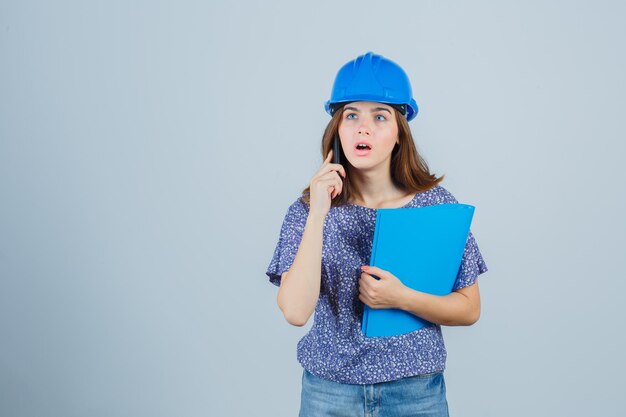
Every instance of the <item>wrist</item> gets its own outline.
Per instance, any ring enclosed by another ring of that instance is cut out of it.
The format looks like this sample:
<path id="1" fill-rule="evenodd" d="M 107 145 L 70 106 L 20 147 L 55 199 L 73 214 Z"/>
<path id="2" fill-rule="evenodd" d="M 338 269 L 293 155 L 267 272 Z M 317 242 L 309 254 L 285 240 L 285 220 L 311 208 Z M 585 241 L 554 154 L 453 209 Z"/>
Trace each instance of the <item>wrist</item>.
<path id="1" fill-rule="evenodd" d="M 410 301 L 411 293 L 410 295 L 411 288 L 404 286 L 400 292 L 399 294 L 398 301 L 398 308 L 403 310 L 408 311 L 410 305 Z"/>
<path id="2" fill-rule="evenodd" d="M 323 226 L 326 216 L 327 215 L 323 214 L 311 213 L 313 212 L 309 213 L 307 219 L 307 223 L 318 224 L 322 224 Z"/>
<path id="3" fill-rule="evenodd" d="M 402 291 L 399 298 L 400 309 L 414 313 L 417 313 L 418 306 L 421 304 L 418 299 L 420 292 L 413 289 L 405 286 Z"/>

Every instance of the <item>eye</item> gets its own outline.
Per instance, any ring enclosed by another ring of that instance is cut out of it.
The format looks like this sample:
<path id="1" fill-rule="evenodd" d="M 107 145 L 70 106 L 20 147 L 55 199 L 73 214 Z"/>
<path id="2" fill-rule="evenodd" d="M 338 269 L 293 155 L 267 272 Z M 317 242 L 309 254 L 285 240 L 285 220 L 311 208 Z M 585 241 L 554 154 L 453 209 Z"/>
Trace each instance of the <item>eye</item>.
<path id="1" fill-rule="evenodd" d="M 356 114 L 354 113 L 350 113 L 346 115 L 346 119 L 354 119 L 356 116 Z M 355 116 L 354 118 L 350 116 Z"/>
<path id="2" fill-rule="evenodd" d="M 380 115 L 376 115 L 376 119 L 380 121 L 387 120 L 385 116 L 381 114 Z"/>

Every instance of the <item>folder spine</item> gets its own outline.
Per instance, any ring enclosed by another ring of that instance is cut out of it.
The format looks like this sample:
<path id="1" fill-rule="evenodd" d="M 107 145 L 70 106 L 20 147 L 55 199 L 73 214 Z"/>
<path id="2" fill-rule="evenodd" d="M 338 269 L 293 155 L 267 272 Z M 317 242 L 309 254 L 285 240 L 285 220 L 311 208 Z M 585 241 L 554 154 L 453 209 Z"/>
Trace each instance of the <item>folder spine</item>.
<path id="1" fill-rule="evenodd" d="M 376 249 L 378 246 L 377 241 L 379 237 L 380 233 L 379 232 L 381 223 L 383 217 L 380 210 L 378 210 L 376 216 L 375 228 L 374 231 L 372 248 L 369 265 L 371 266 L 375 266 L 376 258 Z M 362 327 L 362 332 L 367 336 L 367 327 L 369 315 L 369 306 L 364 304 L 363 316 Z"/>

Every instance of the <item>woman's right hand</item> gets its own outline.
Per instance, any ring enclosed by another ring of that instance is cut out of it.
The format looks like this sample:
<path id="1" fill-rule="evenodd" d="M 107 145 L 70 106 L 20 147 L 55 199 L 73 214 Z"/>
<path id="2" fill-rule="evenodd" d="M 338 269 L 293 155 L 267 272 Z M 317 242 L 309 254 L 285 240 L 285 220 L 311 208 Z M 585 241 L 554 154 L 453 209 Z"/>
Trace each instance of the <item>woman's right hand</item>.
<path id="1" fill-rule="evenodd" d="M 339 174 L 341 174 L 345 179 L 346 173 L 344 168 L 341 164 L 331 163 L 333 150 L 331 149 L 326 159 L 311 180 L 310 185 L 310 214 L 325 217 L 330 209 L 331 204 L 331 200 L 341 193 L 343 186 L 343 182 Z"/>

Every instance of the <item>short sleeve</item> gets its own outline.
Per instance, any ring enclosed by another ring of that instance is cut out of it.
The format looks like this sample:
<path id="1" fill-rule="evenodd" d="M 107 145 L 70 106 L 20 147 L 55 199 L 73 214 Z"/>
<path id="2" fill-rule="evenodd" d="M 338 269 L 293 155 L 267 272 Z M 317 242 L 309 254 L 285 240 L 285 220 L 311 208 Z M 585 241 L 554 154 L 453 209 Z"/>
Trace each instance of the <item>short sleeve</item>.
<path id="1" fill-rule="evenodd" d="M 478 276 L 488 270 L 487 266 L 484 260 L 474 237 L 470 229 L 461 263 L 453 289 L 455 291 L 461 288 L 474 284 Z"/>
<path id="2" fill-rule="evenodd" d="M 269 277 L 269 281 L 276 286 L 280 286 L 282 272 L 289 270 L 294 260 L 302 238 L 308 215 L 308 207 L 301 197 L 288 208 L 282 224 L 278 241 L 271 260 L 267 269 L 266 275 Z"/>

